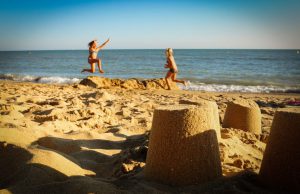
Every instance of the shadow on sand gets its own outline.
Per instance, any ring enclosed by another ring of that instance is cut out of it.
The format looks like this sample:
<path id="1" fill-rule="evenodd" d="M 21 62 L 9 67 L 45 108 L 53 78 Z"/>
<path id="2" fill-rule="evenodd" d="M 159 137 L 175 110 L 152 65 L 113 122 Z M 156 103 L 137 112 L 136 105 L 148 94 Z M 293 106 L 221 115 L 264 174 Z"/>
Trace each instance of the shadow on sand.
<path id="1" fill-rule="evenodd" d="M 176 187 L 156 182 L 145 180 L 142 170 L 131 176 L 125 176 L 117 178 L 113 176 L 114 169 L 120 158 L 125 157 L 121 153 L 110 156 L 91 150 L 84 150 L 82 147 L 93 149 L 123 149 L 131 148 L 142 145 L 147 138 L 146 134 L 134 137 L 129 137 L 124 141 L 92 140 L 75 140 L 52 137 L 43 137 L 32 144 L 37 148 L 51 150 L 59 154 L 76 163 L 83 168 L 90 170 L 96 173 L 96 177 L 82 176 L 73 176 L 69 177 L 54 169 L 45 165 L 28 163 L 33 156 L 31 153 L 23 148 L 10 144 L 4 142 L 0 142 L 0 189 L 5 189 L 12 193 L 183 193 L 273 193 L 280 193 L 280 191 L 273 190 L 264 186 L 259 182 L 257 173 L 246 171 L 231 177 L 224 177 L 199 185 L 195 185 L 183 187 Z M 145 161 L 147 152 L 144 152 L 145 156 L 140 160 Z"/>
<path id="2" fill-rule="evenodd" d="M 145 142 L 147 138 L 147 134 L 141 134 L 143 135 L 126 136 L 126 140 L 122 141 L 114 141 L 98 139 L 82 140 L 78 140 L 66 139 L 54 137 L 43 137 L 32 143 L 32 145 L 40 149 L 45 149 L 53 151 L 61 155 L 75 163 L 84 169 L 93 171 L 96 175 L 96 177 L 103 178 L 113 178 L 117 170 L 115 165 L 121 165 L 121 160 L 127 157 L 122 151 L 137 147 L 141 145 Z M 112 150 L 120 150 L 121 152 L 117 154 L 109 155 L 104 154 L 97 151 L 97 149 Z M 140 156 L 145 159 L 146 153 L 141 153 L 145 155 L 145 156 Z M 89 149 L 95 149 L 93 150 L 87 150 Z M 126 135 L 122 135 L 123 137 Z M 139 156 L 135 157 L 138 158 Z"/>

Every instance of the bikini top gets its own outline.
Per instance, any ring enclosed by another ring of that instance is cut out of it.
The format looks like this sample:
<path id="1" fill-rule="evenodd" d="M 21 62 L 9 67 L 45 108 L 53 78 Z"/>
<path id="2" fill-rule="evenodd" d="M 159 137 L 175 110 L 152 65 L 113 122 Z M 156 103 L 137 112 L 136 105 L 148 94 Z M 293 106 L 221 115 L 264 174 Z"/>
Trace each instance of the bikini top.
<path id="1" fill-rule="evenodd" d="M 97 51 L 93 51 L 89 50 L 89 54 L 93 54 L 93 53 L 97 54 L 99 52 Z"/>

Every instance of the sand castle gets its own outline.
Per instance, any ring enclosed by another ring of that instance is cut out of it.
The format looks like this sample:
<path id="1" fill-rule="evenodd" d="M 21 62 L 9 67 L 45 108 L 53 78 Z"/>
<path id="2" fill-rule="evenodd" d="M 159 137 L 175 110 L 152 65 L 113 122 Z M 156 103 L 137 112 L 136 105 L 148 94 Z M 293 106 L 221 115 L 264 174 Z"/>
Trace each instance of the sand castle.
<path id="1" fill-rule="evenodd" d="M 229 102 L 227 105 L 226 111 L 224 116 L 223 125 L 224 128 L 231 128 L 242 129 L 242 130 L 258 134 L 262 133 L 261 132 L 261 113 L 258 105 L 253 101 L 251 100 L 239 99 L 232 102 Z"/>
<path id="2" fill-rule="evenodd" d="M 214 128 L 217 134 L 218 139 L 222 138 L 221 137 L 220 128 L 220 123 L 218 107 L 217 103 L 214 101 L 205 100 L 203 99 L 197 100 L 181 99 L 180 101 L 179 99 L 179 104 L 187 104 L 201 106 L 205 106 L 211 108 L 213 113 L 213 118 L 215 122 L 212 124 L 215 124 L 215 126 L 213 126 L 213 130 Z"/>
<path id="3" fill-rule="evenodd" d="M 218 143 L 216 130 L 214 128 L 218 125 L 218 121 L 215 120 L 213 108 L 209 106 L 180 105 L 178 106 L 162 107 L 155 110 L 154 113 L 151 133 L 149 143 L 149 149 L 147 155 L 145 171 L 145 175 L 148 179 L 179 186 L 185 185 L 196 184 L 212 180 L 221 176 L 221 166 Z"/>
<path id="4" fill-rule="evenodd" d="M 289 108 L 291 109 L 280 109 L 276 111 L 272 125 L 268 142 L 265 151 L 260 171 L 260 177 L 263 182 L 272 187 L 294 191 L 300 191 L 300 150 L 299 152 L 300 144 L 300 109 L 294 108 L 295 109 Z"/>

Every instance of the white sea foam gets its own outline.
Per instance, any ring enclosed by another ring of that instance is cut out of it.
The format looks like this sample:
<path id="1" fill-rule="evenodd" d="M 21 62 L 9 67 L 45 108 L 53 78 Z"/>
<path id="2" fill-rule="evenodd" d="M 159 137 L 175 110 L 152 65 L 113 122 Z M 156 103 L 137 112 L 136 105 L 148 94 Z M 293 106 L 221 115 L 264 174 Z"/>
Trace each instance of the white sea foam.
<path id="1" fill-rule="evenodd" d="M 211 84 L 199 83 L 197 84 L 189 82 L 187 87 L 180 85 L 181 89 L 186 90 L 199 91 L 218 92 L 239 92 L 258 93 L 263 93 L 282 92 L 282 93 L 289 92 L 293 92 L 297 93 L 299 92 L 299 88 L 293 87 L 289 87 L 271 86 L 273 85 L 265 86 L 259 85 L 255 86 L 235 85 L 215 84 Z"/>
<path id="2" fill-rule="evenodd" d="M 7 80 L 18 81 L 25 82 L 29 82 L 46 83 L 56 83 L 58 84 L 77 83 L 81 81 L 81 79 L 76 78 L 58 77 L 44 77 L 38 76 L 22 75 L 6 74 L 2 74 L 1 76 L 0 74 L 0 79 Z"/>
<path id="3" fill-rule="evenodd" d="M 68 83 L 77 83 L 81 80 L 77 78 L 72 78 L 56 77 L 40 77 L 42 78 L 38 79 L 38 82 L 41 83 L 57 83 L 61 84 Z"/>

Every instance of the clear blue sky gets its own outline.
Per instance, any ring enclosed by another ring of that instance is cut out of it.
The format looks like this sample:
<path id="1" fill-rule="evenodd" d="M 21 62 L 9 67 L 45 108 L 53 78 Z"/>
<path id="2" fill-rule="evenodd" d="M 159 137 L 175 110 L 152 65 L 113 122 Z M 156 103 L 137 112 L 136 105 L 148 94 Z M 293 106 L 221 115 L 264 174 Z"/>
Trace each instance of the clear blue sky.
<path id="1" fill-rule="evenodd" d="M 108 49 L 129 48 L 164 48 L 168 47 L 177 48 L 251 48 L 300 49 L 300 0 L 294 0 L 187 0 L 151 0 L 147 1 L 139 0 L 112 0 L 108 1 L 80 0 L 0 0 L 0 50 L 28 50 L 51 49 L 86 49 L 88 41 L 97 37 L 101 42 L 110 36 L 111 42 L 107 47 Z"/>

